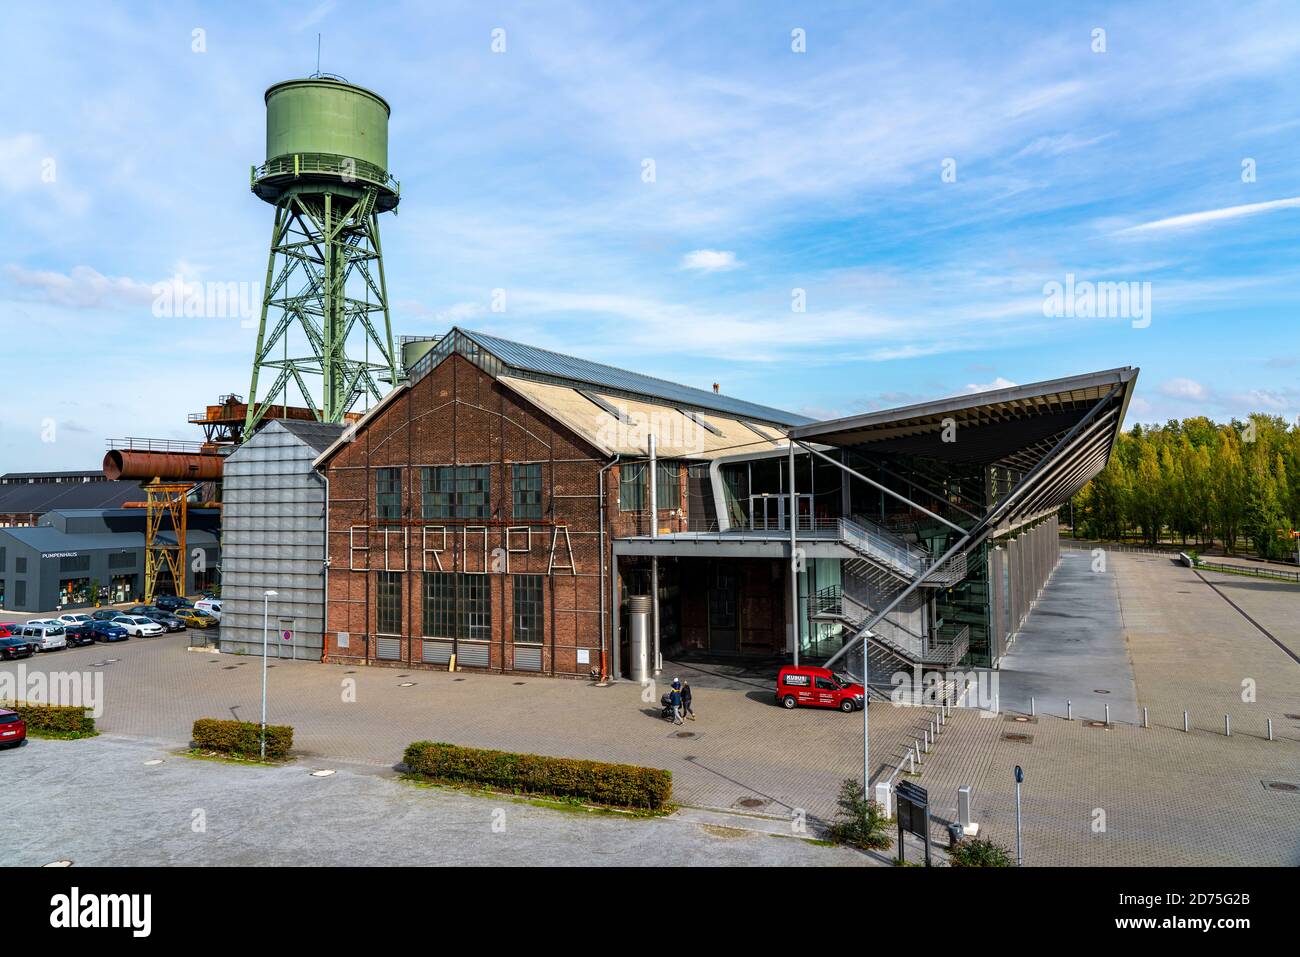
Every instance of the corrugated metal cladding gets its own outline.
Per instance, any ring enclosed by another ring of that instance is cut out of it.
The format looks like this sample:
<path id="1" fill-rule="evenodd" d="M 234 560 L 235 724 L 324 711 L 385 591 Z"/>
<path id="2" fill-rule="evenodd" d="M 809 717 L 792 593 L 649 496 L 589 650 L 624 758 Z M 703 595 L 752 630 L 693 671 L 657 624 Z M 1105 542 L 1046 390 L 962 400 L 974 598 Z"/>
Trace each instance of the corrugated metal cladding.
<path id="1" fill-rule="evenodd" d="M 323 479 L 311 468 L 319 449 L 321 424 L 312 423 L 314 432 L 305 438 L 276 420 L 267 425 L 226 459 L 224 473 L 223 621 L 221 631 L 222 652 L 261 654 L 263 627 L 263 595 L 268 589 L 278 592 L 269 605 L 270 646 L 279 657 L 317 660 L 321 657 L 324 607 L 325 503 Z M 338 438 L 343 426 L 326 426 Z"/>

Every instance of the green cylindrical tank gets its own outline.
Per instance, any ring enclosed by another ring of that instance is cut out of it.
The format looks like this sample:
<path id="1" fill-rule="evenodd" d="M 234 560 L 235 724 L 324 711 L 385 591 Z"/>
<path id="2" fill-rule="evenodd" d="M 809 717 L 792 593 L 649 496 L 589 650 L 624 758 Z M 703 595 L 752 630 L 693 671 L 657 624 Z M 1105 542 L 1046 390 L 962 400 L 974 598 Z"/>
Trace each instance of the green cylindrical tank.
<path id="1" fill-rule="evenodd" d="M 272 85 L 265 93 L 267 130 L 265 164 L 251 170 L 251 190 L 265 201 L 277 206 L 292 196 L 312 196 L 327 192 L 338 198 L 360 199 L 369 192 L 374 196 L 373 210 L 380 213 L 395 208 L 400 198 L 400 186 L 388 170 L 388 135 L 389 105 L 379 94 L 336 77 L 318 75 L 307 78 L 290 80 Z"/>
<path id="2" fill-rule="evenodd" d="M 386 171 L 388 167 L 387 137 L 390 108 L 387 102 L 372 91 L 335 79 L 320 77 L 285 81 L 271 86 L 265 93 L 267 129 L 266 138 L 267 161 L 295 154 L 335 154 L 372 164 Z"/>

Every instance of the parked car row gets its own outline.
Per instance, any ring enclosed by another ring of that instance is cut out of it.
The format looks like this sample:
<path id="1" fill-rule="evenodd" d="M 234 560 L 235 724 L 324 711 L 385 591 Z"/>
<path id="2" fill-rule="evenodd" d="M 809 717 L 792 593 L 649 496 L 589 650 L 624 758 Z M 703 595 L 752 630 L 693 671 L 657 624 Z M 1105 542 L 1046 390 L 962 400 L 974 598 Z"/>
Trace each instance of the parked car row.
<path id="1" fill-rule="evenodd" d="M 13 660 L 37 653 L 104 642 L 127 640 L 132 637 L 152 637 L 184 630 L 188 627 L 207 628 L 218 624 L 220 616 L 220 600 L 204 599 L 194 603 L 175 596 L 163 596 L 153 605 L 137 605 L 125 610 L 109 608 L 96 609 L 92 614 L 68 613 L 55 618 L 33 619 L 26 622 L 0 623 L 0 658 Z"/>

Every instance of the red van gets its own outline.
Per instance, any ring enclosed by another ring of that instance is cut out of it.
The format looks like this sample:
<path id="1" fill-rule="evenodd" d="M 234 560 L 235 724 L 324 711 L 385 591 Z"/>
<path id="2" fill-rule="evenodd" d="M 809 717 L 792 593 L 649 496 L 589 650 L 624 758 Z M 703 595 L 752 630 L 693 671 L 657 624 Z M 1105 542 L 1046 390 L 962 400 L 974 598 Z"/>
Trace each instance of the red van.
<path id="1" fill-rule="evenodd" d="M 814 666 L 788 666 L 781 669 L 777 681 L 776 696 L 779 703 L 787 709 L 804 706 L 837 708 L 847 713 L 862 707 L 865 702 L 863 685 L 845 681 L 826 668 Z"/>

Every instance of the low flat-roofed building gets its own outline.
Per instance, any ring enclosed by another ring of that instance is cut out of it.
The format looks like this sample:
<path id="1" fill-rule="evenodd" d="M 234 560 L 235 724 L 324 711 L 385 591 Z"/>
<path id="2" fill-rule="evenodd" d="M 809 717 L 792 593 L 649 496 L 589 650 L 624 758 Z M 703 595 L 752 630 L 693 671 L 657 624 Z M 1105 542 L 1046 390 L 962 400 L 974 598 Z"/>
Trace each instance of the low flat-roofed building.
<path id="1" fill-rule="evenodd" d="M 98 600 L 104 603 L 139 601 L 143 596 L 145 565 L 145 509 L 108 508 L 55 510 L 41 515 L 35 526 L 0 528 L 0 609 L 22 612 L 50 612 L 62 607 L 88 607 Z M 192 594 L 217 583 L 220 560 L 219 515 L 215 510 L 190 509 L 186 540 L 186 592 Z M 159 541 L 175 544 L 175 535 L 170 529 L 159 532 Z M 172 591 L 168 582 L 161 593 Z M 206 570 L 195 572 L 196 563 Z"/>

